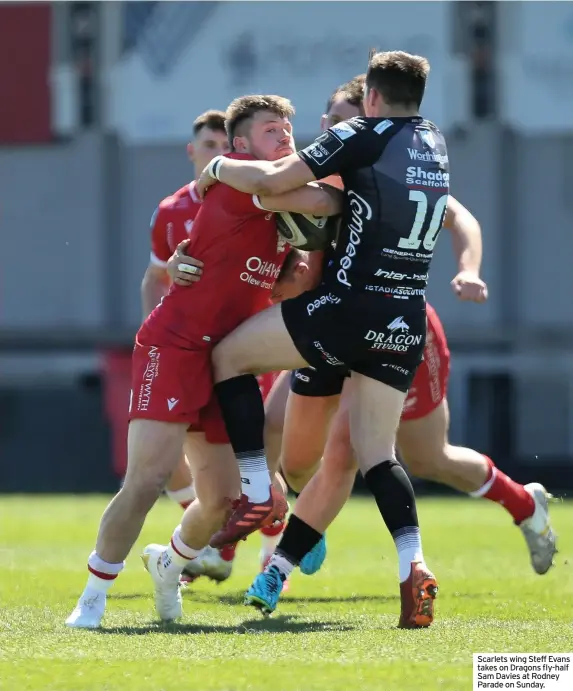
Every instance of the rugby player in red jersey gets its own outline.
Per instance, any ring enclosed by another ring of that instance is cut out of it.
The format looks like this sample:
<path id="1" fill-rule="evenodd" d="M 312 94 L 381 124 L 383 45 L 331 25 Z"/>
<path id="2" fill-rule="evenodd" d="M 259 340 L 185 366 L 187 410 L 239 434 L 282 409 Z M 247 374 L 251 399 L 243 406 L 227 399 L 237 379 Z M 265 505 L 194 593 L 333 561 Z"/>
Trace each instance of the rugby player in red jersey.
<path id="1" fill-rule="evenodd" d="M 74 628 L 98 628 L 105 612 L 107 590 L 124 567 L 124 561 L 140 532 L 147 515 L 179 461 L 183 444 L 188 458 L 197 460 L 192 469 L 197 497 L 187 510 L 168 547 L 151 546 L 145 550 L 144 561 L 155 583 L 156 605 L 161 618 L 169 621 L 182 615 L 179 577 L 186 564 L 198 556 L 216 530 L 222 526 L 241 490 L 241 480 L 212 387 L 211 352 L 215 344 L 244 320 L 268 306 L 271 291 L 287 254 L 285 243 L 278 237 L 274 215 L 260 206 L 323 215 L 332 213 L 334 194 L 314 184 L 274 198 L 261 199 L 258 207 L 253 197 L 222 185 L 204 202 L 195 220 L 189 251 L 207 266 L 201 280 L 190 288 L 174 285 L 138 331 L 133 358 L 133 371 L 128 440 L 128 468 L 123 487 L 103 514 L 95 550 L 88 559 L 89 581 L 66 625 Z M 235 152 L 232 158 L 277 160 L 295 151 L 290 120 L 294 110 L 288 100 L 277 96 L 249 96 L 234 100 L 226 114 L 226 128 Z M 267 497 L 258 506 L 268 519 L 285 517 L 287 506 L 283 497 Z"/>
<path id="2" fill-rule="evenodd" d="M 181 242 L 190 237 L 195 219 L 201 204 L 194 190 L 195 181 L 192 181 L 161 201 L 153 215 L 151 223 L 151 244 L 150 261 L 142 282 L 141 291 L 144 320 L 167 293 L 171 283 L 167 269 L 167 263 Z M 193 124 L 193 141 L 187 145 L 187 152 L 196 173 L 204 168 L 214 156 L 229 153 L 230 146 L 225 127 L 225 113 L 217 110 L 209 110 L 197 117 Z M 190 582 L 202 574 L 220 582 L 231 576 L 234 549 L 231 545 L 222 550 L 206 549 L 201 559 L 190 563 L 181 576 L 184 582 Z M 183 453 L 181 460 L 165 487 L 167 496 L 186 510 L 195 497 L 190 465 Z M 284 524 L 260 528 L 263 541 L 262 553 L 265 560 L 269 557 L 280 537 Z M 189 263 L 185 276 L 189 284 L 199 279 L 201 262 Z M 272 384 L 273 375 L 267 374 L 259 377 L 261 387 L 265 394 Z"/>
<path id="3" fill-rule="evenodd" d="M 189 237 L 201 203 L 194 190 L 194 180 L 161 201 L 153 214 L 151 222 L 151 244 L 150 261 L 143 278 L 141 288 L 143 319 L 145 320 L 169 290 L 170 280 L 167 270 L 167 263 L 181 241 Z M 187 153 L 196 173 L 204 168 L 214 156 L 221 155 L 229 152 L 230 148 L 225 128 L 225 113 L 217 110 L 209 110 L 197 117 L 193 123 L 193 141 L 187 145 Z M 189 465 L 183 455 L 181 461 L 167 483 L 166 495 L 185 509 L 195 497 Z M 190 282 L 197 280 L 198 275 L 187 273 Z"/>

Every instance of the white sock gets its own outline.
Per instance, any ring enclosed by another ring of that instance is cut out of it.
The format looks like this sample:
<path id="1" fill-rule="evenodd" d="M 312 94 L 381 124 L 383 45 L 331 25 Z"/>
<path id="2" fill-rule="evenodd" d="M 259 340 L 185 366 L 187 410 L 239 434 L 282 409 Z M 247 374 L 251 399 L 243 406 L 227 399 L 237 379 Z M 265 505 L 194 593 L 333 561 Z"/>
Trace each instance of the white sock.
<path id="1" fill-rule="evenodd" d="M 274 553 L 271 558 L 266 568 L 265 567 L 265 572 L 269 570 L 270 567 L 276 567 L 286 580 L 296 566 L 286 558 L 286 557 L 279 553 Z"/>
<path id="2" fill-rule="evenodd" d="M 200 554 L 202 550 L 195 550 L 184 543 L 180 536 L 181 528 L 179 524 L 174 532 L 169 545 L 163 552 L 161 556 L 161 565 L 160 569 L 164 578 L 178 580 L 183 568 Z"/>
<path id="3" fill-rule="evenodd" d="M 196 498 L 196 495 L 193 484 L 188 485 L 190 486 L 177 490 L 166 490 L 166 494 L 171 500 L 185 508 Z"/>
<path id="4" fill-rule="evenodd" d="M 401 528 L 392 535 L 397 549 L 399 561 L 399 578 L 400 582 L 404 582 L 409 577 L 411 570 L 411 562 L 416 561 L 424 563 L 420 532 L 418 527 L 411 527 Z"/>
<path id="5" fill-rule="evenodd" d="M 270 497 L 271 480 L 264 451 L 237 453 L 237 458 L 241 481 L 242 491 L 252 503 L 265 503 Z"/>
<path id="6" fill-rule="evenodd" d="M 286 524 L 283 520 L 280 523 L 276 525 L 276 531 L 274 525 L 268 532 L 274 532 L 277 534 L 269 535 L 265 533 L 265 528 L 260 529 L 262 542 L 261 553 L 266 556 L 273 554 L 282 537 Z"/>
<path id="7" fill-rule="evenodd" d="M 106 594 L 109 589 L 116 579 L 118 574 L 124 569 L 124 562 L 113 564 L 105 561 L 99 557 L 94 550 L 89 556 L 88 561 L 89 576 L 86 588 L 87 589 L 99 592 Z"/>

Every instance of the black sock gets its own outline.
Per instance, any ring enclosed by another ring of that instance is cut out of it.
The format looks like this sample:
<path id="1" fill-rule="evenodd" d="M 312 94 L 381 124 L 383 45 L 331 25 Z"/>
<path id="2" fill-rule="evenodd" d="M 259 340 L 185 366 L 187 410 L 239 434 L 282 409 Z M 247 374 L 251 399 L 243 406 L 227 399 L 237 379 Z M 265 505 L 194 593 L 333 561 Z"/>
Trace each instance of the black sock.
<path id="1" fill-rule="evenodd" d="M 314 547 L 322 539 L 322 534 L 317 531 L 293 514 L 290 518 L 284 532 L 276 552 L 282 555 L 294 565 L 298 565 L 307 553 L 311 551 Z"/>
<path id="2" fill-rule="evenodd" d="M 264 450 L 264 425 L 265 419 L 264 406 L 258 383 L 254 375 L 245 374 L 215 384 L 214 389 L 217 396 L 232 447 L 236 454 L 254 451 Z"/>
<path id="3" fill-rule="evenodd" d="M 264 432 L 265 416 L 263 400 L 255 375 L 246 374 L 217 383 L 214 388 L 220 405 L 230 442 L 237 458 L 243 491 L 251 501 L 260 502 L 267 501 L 270 495 L 270 481 L 264 449 Z"/>
<path id="4" fill-rule="evenodd" d="M 371 468 L 364 476 L 365 483 L 375 499 L 381 515 L 389 531 L 393 535 L 399 530 L 408 527 L 418 527 L 418 521 L 415 498 L 412 485 L 403 467 L 396 460 L 387 460 Z"/>

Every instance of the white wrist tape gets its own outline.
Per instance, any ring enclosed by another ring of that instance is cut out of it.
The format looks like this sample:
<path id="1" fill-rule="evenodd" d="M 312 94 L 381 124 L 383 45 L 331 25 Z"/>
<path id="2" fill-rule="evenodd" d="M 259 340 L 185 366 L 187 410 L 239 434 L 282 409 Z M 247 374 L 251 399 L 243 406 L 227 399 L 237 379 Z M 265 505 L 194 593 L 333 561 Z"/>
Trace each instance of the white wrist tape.
<path id="1" fill-rule="evenodd" d="M 210 176 L 215 179 L 219 181 L 219 171 L 225 157 L 221 155 L 218 155 L 210 162 L 208 170 Z"/>

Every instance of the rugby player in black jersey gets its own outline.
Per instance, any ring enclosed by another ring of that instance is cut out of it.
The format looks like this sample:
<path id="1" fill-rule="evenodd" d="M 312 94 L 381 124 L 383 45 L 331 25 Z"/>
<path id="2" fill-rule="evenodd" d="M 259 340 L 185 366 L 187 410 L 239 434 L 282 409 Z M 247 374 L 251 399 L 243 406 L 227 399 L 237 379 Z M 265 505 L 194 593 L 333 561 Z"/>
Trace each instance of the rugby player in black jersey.
<path id="1" fill-rule="evenodd" d="M 394 539 L 399 554 L 402 607 L 400 627 L 428 626 L 433 618 L 433 600 L 437 592 L 437 581 L 425 565 L 412 486 L 394 454 L 396 433 L 406 394 L 423 353 L 426 332 L 425 291 L 433 249 L 443 223 L 449 191 L 448 157 L 444 138 L 436 126 L 418 115 L 429 68 L 426 59 L 401 52 L 385 52 L 372 55 L 367 72 L 364 102 L 365 116 L 334 125 L 307 148 L 276 163 L 246 162 L 215 158 L 197 182 L 200 195 L 218 180 L 244 192 L 263 195 L 282 193 L 333 174 L 341 175 L 345 189 L 342 225 L 333 260 L 316 289 L 250 319 L 217 346 L 213 359 L 218 396 L 234 451 L 239 459 L 266 465 L 263 440 L 264 407 L 253 372 L 313 366 L 318 370 L 350 371 L 350 427 L 352 443 L 364 478 Z M 243 496 L 225 528 L 212 539 L 215 546 L 240 539 L 259 527 L 253 519 L 254 508 Z M 298 535 L 306 552 L 321 538 L 321 534 L 302 522 Z"/>

